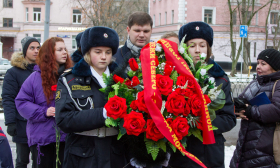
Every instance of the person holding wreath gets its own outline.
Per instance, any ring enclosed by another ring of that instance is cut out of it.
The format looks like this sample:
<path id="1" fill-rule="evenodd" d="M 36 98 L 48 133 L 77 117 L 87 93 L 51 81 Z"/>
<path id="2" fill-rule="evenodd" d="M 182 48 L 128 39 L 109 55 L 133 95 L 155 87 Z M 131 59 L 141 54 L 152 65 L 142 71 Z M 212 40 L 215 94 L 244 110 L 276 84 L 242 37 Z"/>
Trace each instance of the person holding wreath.
<path id="1" fill-rule="evenodd" d="M 225 139 L 222 134 L 223 133 L 231 130 L 236 124 L 236 118 L 234 114 L 234 106 L 231 95 L 231 87 L 229 79 L 226 74 L 220 66 L 210 58 L 211 54 L 211 48 L 213 44 L 213 29 L 207 24 L 203 22 L 190 22 L 180 28 L 179 33 L 179 39 L 181 43 L 185 43 L 189 46 L 188 53 L 193 59 L 195 65 L 201 58 L 201 57 L 205 56 L 205 62 L 208 64 L 213 64 L 214 66 L 208 71 L 210 79 L 214 80 L 217 86 L 221 85 L 226 97 L 225 100 L 225 104 L 223 108 L 214 112 L 216 113 L 216 117 L 211 124 L 219 129 L 214 130 L 214 135 L 216 143 L 209 145 L 205 145 L 198 139 L 192 135 L 187 138 L 187 144 L 186 151 L 187 151 L 194 155 L 208 167 L 223 168 L 224 166 L 224 145 Z M 177 168 L 184 168 L 186 167 L 191 168 L 200 167 L 200 166 L 187 157 L 182 155 L 180 151 L 176 151 L 176 153 L 171 154 L 171 156 L 168 167 Z M 182 41 L 183 37 L 185 37 L 185 41 Z"/>
<path id="2" fill-rule="evenodd" d="M 66 70 L 64 74 L 60 78 L 58 82 L 56 97 L 56 120 L 57 124 L 64 132 L 68 133 L 66 140 L 64 164 L 63 164 L 65 168 L 120 168 L 125 166 L 126 162 L 124 150 L 124 145 L 121 140 L 117 140 L 118 130 L 112 127 L 105 127 L 105 120 L 107 117 L 107 112 L 104 106 L 107 102 L 105 95 L 99 89 L 107 87 L 102 78 L 103 75 L 109 76 L 116 69 L 116 64 L 111 61 L 112 55 L 117 52 L 119 44 L 119 37 L 115 30 L 107 27 L 101 27 L 95 26 L 84 31 L 80 41 L 83 58 L 71 69 Z"/>

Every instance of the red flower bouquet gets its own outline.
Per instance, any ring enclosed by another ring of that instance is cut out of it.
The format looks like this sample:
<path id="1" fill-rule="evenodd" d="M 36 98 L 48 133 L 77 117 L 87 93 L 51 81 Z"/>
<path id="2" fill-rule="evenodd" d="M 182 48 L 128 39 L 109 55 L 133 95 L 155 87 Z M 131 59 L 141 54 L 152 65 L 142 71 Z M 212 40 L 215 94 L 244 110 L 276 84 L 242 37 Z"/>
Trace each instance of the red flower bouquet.
<path id="1" fill-rule="evenodd" d="M 124 79 L 116 75 L 104 78 L 105 83 L 111 79 L 116 83 L 107 86 L 110 91 L 108 94 L 108 102 L 105 106 L 109 118 L 104 122 L 108 127 L 113 126 L 119 128 L 118 140 L 127 133 L 127 137 L 132 137 L 134 158 L 140 161 L 147 162 L 147 158 L 151 157 L 151 163 L 160 157 L 165 159 L 165 154 L 169 148 L 175 152 L 176 148 L 202 166 L 204 166 L 198 159 L 188 153 L 185 149 L 187 138 L 192 135 L 198 138 L 206 144 L 211 144 L 215 143 L 213 132 L 216 128 L 210 124 L 215 118 L 215 111 L 222 108 L 225 102 L 224 100 L 225 96 L 220 86 L 216 88 L 213 79 L 209 79 L 207 72 L 212 66 L 204 63 L 203 59 L 194 66 L 191 57 L 187 55 L 186 50 L 187 48 L 185 44 L 179 46 L 180 51 L 185 51 L 179 54 L 176 43 L 161 39 L 157 44 L 151 43 L 146 46 L 142 49 L 140 59 L 131 58 L 128 62 L 131 69 L 127 74 L 128 78 Z M 141 144 L 147 148 L 143 151 Z M 100 91 L 106 92 L 104 88 Z M 143 155 L 148 157 L 143 159 Z M 136 156 L 141 155 L 141 157 Z"/>

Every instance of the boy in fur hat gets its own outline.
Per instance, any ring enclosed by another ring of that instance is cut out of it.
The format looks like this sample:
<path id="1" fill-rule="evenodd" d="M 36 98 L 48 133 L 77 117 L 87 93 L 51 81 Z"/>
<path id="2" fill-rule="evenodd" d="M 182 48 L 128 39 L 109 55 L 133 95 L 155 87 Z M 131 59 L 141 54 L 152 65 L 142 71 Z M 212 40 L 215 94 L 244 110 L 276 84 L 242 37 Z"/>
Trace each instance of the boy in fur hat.
<path id="1" fill-rule="evenodd" d="M 11 65 L 14 66 L 7 71 L 4 80 L 3 84 L 2 93 L 3 104 L 5 119 L 5 125 L 7 125 L 7 133 L 11 136 L 13 140 L 16 144 L 16 151 L 17 155 L 16 162 L 16 167 L 26 168 L 29 161 L 29 156 L 30 150 L 27 143 L 26 126 L 27 122 L 18 112 L 16 108 L 14 100 L 16 97 L 23 83 L 27 78 L 33 71 L 33 66 L 34 68 L 36 58 L 40 49 L 40 45 L 39 41 L 35 38 L 27 36 L 21 40 L 22 48 L 22 52 L 17 52 L 13 54 L 11 60 Z M 35 160 L 32 165 L 35 166 L 37 162 Z"/>

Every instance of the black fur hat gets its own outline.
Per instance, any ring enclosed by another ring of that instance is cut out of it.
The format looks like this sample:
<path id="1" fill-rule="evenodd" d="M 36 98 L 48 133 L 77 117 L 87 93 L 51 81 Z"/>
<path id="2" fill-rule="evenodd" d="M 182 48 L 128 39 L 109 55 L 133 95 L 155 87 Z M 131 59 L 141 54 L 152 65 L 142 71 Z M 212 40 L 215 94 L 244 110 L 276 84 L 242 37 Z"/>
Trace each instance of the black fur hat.
<path id="1" fill-rule="evenodd" d="M 83 55 L 85 55 L 90 49 L 92 47 L 104 46 L 112 48 L 112 54 L 114 55 L 117 51 L 119 44 L 119 39 L 118 35 L 116 31 L 110 28 L 106 27 L 94 26 L 96 27 L 92 27 L 85 30 L 82 36 L 80 41 L 81 45 L 81 50 Z"/>
<path id="2" fill-rule="evenodd" d="M 80 32 L 76 37 L 75 39 L 77 44 L 77 47 L 80 48 L 81 47 L 80 40 L 82 36 L 83 32 Z"/>
<path id="3" fill-rule="evenodd" d="M 185 43 L 190 40 L 193 39 L 197 38 L 201 38 L 207 41 L 210 47 L 212 47 L 213 41 L 213 30 L 208 24 L 203 22 L 198 21 L 196 22 L 190 22 L 182 26 L 179 31 L 179 39 L 180 43 L 181 41 L 186 34 L 186 37 L 184 43 Z"/>

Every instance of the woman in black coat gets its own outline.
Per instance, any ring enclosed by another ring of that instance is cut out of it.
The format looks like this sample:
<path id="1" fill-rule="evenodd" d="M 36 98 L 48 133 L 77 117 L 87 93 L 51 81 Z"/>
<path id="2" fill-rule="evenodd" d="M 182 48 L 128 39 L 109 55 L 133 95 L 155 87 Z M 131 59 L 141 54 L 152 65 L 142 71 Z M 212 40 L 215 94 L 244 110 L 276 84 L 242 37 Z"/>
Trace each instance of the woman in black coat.
<path id="1" fill-rule="evenodd" d="M 109 66 L 113 54 L 115 54 L 118 48 L 119 41 L 117 33 L 112 29 L 104 27 L 95 27 L 89 28 L 83 33 L 81 40 L 81 46 L 84 57 L 71 69 L 66 70 L 64 74 L 60 78 L 58 82 L 56 97 L 56 120 L 57 124 L 64 132 L 68 133 L 66 140 L 64 160 L 63 167 L 68 168 L 121 168 L 125 166 L 126 162 L 124 152 L 124 144 L 120 141 L 117 140 L 118 130 L 114 128 L 109 128 L 105 127 L 105 120 L 107 117 L 107 112 L 104 107 L 107 101 L 104 94 L 98 90 L 107 86 L 103 81 L 102 76 L 103 72 L 108 76 L 114 70 L 113 66 Z"/>
<path id="2" fill-rule="evenodd" d="M 280 81 L 276 81 L 280 79 L 280 52 L 274 49 L 266 49 L 259 54 L 258 59 L 257 65 L 256 69 L 258 74 L 257 79 L 251 82 L 239 96 L 239 99 L 247 105 L 242 110 L 237 113 L 242 119 L 236 149 L 232 158 L 230 165 L 231 168 L 253 168 L 257 167 L 268 168 L 276 168 L 277 166 L 274 159 L 273 152 L 273 139 L 275 127 L 276 122 L 280 122 Z M 271 104 L 258 105 L 250 105 L 250 100 L 263 92 L 265 93 L 271 102 Z M 275 91 L 272 96 L 272 91 L 275 83 Z"/>
<path id="3" fill-rule="evenodd" d="M 219 129 L 217 130 L 213 130 L 216 143 L 209 145 L 205 145 L 198 139 L 192 135 L 187 138 L 187 145 L 186 150 L 197 157 L 201 161 L 208 167 L 223 168 L 224 166 L 224 145 L 225 139 L 222 134 L 223 133 L 231 130 L 236 124 L 236 118 L 234 114 L 234 107 L 231 95 L 231 87 L 229 79 L 221 67 L 210 58 L 211 54 L 211 47 L 213 43 L 213 31 L 211 27 L 207 24 L 203 22 L 191 22 L 180 28 L 179 32 L 179 36 L 180 42 L 185 35 L 186 35 L 184 42 L 190 47 L 188 52 L 193 58 L 194 64 L 196 64 L 200 59 L 199 55 L 203 53 L 207 54 L 205 61 L 209 64 L 215 65 L 208 71 L 210 77 L 214 77 L 217 86 L 223 83 L 222 89 L 226 96 L 225 103 L 224 107 L 216 112 L 216 117 L 211 124 Z M 170 159 L 169 166 L 171 168 L 195 168 L 200 166 L 190 159 L 182 155 L 180 151 L 176 151 L 176 153 L 172 154 Z"/>

